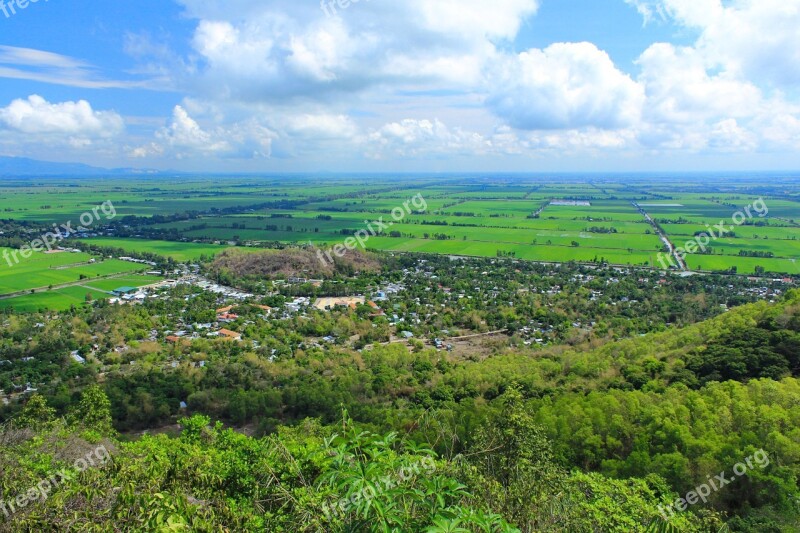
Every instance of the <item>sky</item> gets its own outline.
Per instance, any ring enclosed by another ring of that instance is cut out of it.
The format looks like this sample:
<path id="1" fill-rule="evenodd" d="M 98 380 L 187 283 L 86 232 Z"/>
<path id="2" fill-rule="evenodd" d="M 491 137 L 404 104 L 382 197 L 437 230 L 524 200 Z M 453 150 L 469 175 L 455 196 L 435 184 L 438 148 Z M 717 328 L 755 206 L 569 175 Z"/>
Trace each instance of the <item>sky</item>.
<path id="1" fill-rule="evenodd" d="M 0 155 L 103 166 L 210 172 L 450 172 L 799 170 L 800 163 L 800 0 L 322 0 L 139 0 L 135 2 L 99 2 L 87 0 L 0 0 Z"/>

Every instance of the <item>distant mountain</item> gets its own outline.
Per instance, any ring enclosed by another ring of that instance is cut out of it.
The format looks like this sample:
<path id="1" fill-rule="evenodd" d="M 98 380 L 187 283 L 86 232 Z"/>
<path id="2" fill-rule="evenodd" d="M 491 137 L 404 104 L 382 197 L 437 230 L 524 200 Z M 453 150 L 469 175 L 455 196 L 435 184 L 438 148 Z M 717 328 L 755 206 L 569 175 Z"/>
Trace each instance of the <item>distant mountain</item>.
<path id="1" fill-rule="evenodd" d="M 158 170 L 127 168 L 108 169 L 77 163 L 64 163 L 50 162 L 18 157 L 6 157 L 0 156 L 0 176 L 68 176 L 75 175 L 90 176 L 113 175 L 129 175 L 133 174 L 142 175 L 159 174 Z"/>

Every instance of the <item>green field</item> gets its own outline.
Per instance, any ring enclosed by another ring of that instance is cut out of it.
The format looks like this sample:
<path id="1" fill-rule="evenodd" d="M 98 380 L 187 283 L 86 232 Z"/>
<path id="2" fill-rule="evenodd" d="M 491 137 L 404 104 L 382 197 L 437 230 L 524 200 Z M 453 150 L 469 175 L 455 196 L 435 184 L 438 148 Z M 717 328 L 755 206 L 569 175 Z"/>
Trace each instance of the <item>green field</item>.
<path id="1" fill-rule="evenodd" d="M 7 308 L 13 308 L 17 311 L 27 312 L 48 309 L 59 311 L 68 309 L 73 305 L 77 306 L 86 303 L 86 297 L 89 293 L 93 300 L 105 299 L 111 296 L 110 291 L 123 286 L 140 287 L 156 283 L 162 279 L 158 277 L 138 275 L 140 276 L 127 276 L 110 279 L 87 280 L 83 285 L 24 295 L 8 299 L 0 299 L 0 309 Z"/>
<path id="2" fill-rule="evenodd" d="M 513 176 L 480 175 L 410 176 L 201 177 L 92 180 L 45 179 L 35 185 L 23 179 L 3 183 L 0 193 L 8 219 L 47 221 L 73 217 L 110 199 L 119 216 L 160 217 L 141 227 L 148 238 L 90 238 L 88 242 L 136 252 L 149 252 L 181 261 L 197 261 L 223 251 L 229 241 L 255 245 L 274 242 L 336 245 L 374 221 L 394 222 L 381 236 L 373 236 L 366 245 L 372 249 L 482 256 L 506 256 L 548 262 L 605 260 L 616 264 L 660 266 L 656 258 L 665 247 L 654 229 L 633 204 L 640 203 L 676 246 L 682 246 L 703 230 L 730 218 L 739 209 L 761 198 L 769 205 L 769 215 L 736 228 L 713 242 L 709 254 L 688 256 L 689 267 L 752 273 L 758 268 L 768 272 L 796 274 L 800 250 L 800 179 L 782 176 L 715 175 L 631 176 Z M 425 199 L 428 209 L 404 213 L 402 220 L 392 221 L 392 213 L 418 194 Z M 38 281 L 59 280 L 58 274 L 49 273 Z M 556 205 L 552 202 L 578 201 L 576 205 Z M 163 217 L 191 213 L 175 221 Z"/>
<path id="3" fill-rule="evenodd" d="M 86 242 L 98 246 L 110 247 L 123 249 L 130 253 L 143 252 L 151 253 L 171 258 L 179 262 L 199 260 L 202 256 L 212 257 L 229 247 L 217 245 L 135 239 L 123 239 L 97 238 L 84 240 Z"/>
<path id="4" fill-rule="evenodd" d="M 19 263 L 4 261 L 0 266 L 0 297 L 22 293 L 13 297 L 0 298 L 0 308 L 12 307 L 18 310 L 36 310 L 45 308 L 57 310 L 67 309 L 72 305 L 84 303 L 87 294 L 91 294 L 93 299 L 108 297 L 111 290 L 121 286 L 141 286 L 151 284 L 162 278 L 157 277 L 136 275 L 132 274 L 144 269 L 142 265 L 111 259 L 103 260 L 85 253 L 33 253 L 30 258 L 25 259 L 18 255 Z M 6 250 L 13 260 L 12 249 L 0 248 L 0 254 Z"/>
<path id="5" fill-rule="evenodd" d="M 46 288 L 51 285 L 59 285 L 78 282 L 82 277 L 89 279 L 122 273 L 135 272 L 143 269 L 142 265 L 112 259 L 104 260 L 98 260 L 87 254 L 79 253 L 58 253 L 54 254 L 34 253 L 29 259 L 21 259 L 19 263 L 8 264 L 5 260 L 0 266 L 0 295 L 33 289 Z M 89 263 L 94 258 L 97 262 Z M 4 250 L 9 249 L 0 249 L 0 254 Z"/>

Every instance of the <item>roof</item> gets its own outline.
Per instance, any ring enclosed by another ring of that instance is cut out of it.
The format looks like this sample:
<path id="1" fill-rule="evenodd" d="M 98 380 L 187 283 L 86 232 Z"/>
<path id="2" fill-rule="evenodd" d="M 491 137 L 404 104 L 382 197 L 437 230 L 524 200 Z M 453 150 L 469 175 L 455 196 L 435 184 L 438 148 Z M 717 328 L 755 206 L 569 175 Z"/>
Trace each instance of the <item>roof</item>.
<path id="1" fill-rule="evenodd" d="M 217 333 L 221 336 L 223 336 L 231 338 L 241 338 L 243 334 L 226 329 L 222 329 Z"/>
<path id="2" fill-rule="evenodd" d="M 132 287 L 125 286 L 113 290 L 112 292 L 115 293 L 125 294 L 138 291 L 138 288 L 134 287 Z"/>

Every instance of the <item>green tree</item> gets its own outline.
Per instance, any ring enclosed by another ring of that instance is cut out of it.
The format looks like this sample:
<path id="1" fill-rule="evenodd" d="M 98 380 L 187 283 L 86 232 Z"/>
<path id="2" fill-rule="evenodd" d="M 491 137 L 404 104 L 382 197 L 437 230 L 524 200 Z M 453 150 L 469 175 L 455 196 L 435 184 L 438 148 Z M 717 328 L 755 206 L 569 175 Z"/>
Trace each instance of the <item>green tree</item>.
<path id="1" fill-rule="evenodd" d="M 84 391 L 80 401 L 71 414 L 70 420 L 72 424 L 85 427 L 87 429 L 106 435 L 110 435 L 114 433 L 111 414 L 111 404 L 105 392 L 98 385 L 92 385 Z"/>
<path id="2" fill-rule="evenodd" d="M 17 427 L 29 427 L 34 429 L 38 429 L 50 426 L 55 419 L 55 409 L 48 406 L 45 398 L 37 394 L 31 397 L 15 420 Z"/>
<path id="3" fill-rule="evenodd" d="M 557 493 L 565 474 L 553 461 L 552 447 L 543 430 L 535 424 L 534 420 L 527 410 L 520 390 L 516 385 L 509 388 L 499 399 L 501 408 L 488 424 L 478 431 L 472 450 L 473 464 L 482 481 L 477 484 L 474 490 L 483 490 L 483 496 L 491 508 L 526 531 L 536 527 L 532 522 L 538 513 L 537 508 L 546 503 L 547 495 Z"/>

